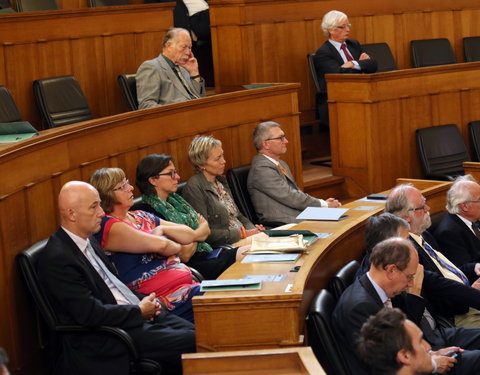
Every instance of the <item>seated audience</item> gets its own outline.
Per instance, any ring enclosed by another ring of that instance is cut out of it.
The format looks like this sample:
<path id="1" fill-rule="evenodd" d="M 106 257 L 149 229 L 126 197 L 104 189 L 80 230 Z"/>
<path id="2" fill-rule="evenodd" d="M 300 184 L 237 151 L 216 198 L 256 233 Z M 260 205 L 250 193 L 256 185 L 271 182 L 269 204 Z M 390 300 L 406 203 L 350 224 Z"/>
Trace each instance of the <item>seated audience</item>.
<path id="1" fill-rule="evenodd" d="M 210 234 L 210 228 L 205 218 L 200 214 L 181 196 L 176 193 L 180 177 L 176 169 L 171 156 L 160 154 L 151 154 L 142 159 L 137 166 L 136 175 L 136 184 L 142 194 L 142 203 L 138 208 L 152 213 L 161 218 L 175 223 L 187 225 L 195 231 L 195 237 L 196 249 L 190 259 L 181 259 L 188 265 L 196 269 L 207 279 L 215 279 L 236 260 L 242 259 L 241 250 L 233 249 L 214 249 L 205 241 Z"/>
<path id="2" fill-rule="evenodd" d="M 324 15 L 321 26 L 323 32 L 328 39 L 316 52 L 314 59 L 314 63 L 321 90 L 324 94 L 319 97 L 319 118 L 322 123 L 327 125 L 329 124 L 328 117 L 327 89 L 326 85 L 325 74 L 334 73 L 375 73 L 377 70 L 377 62 L 366 53 L 358 41 L 349 38 L 350 30 L 352 26 L 349 22 L 347 15 L 341 11 L 332 10 Z"/>
<path id="3" fill-rule="evenodd" d="M 458 267 L 468 263 L 472 263 L 480 262 L 480 232 L 478 222 L 480 219 L 480 185 L 470 175 L 458 177 L 450 188 L 447 194 L 447 203 L 446 207 L 448 212 L 444 216 L 435 231 L 434 236 L 438 243 L 441 252 Z"/>
<path id="4" fill-rule="evenodd" d="M 37 272 L 60 325 L 79 325 L 87 327 L 109 326 L 121 328 L 131 336 L 141 356 L 160 362 L 165 374 L 181 374 L 181 354 L 195 351 L 195 337 L 193 324 L 163 310 L 154 293 L 145 297 L 131 291 L 118 279 L 115 267 L 111 264 L 96 240 L 91 236 L 100 230 L 101 222 L 104 212 L 100 205 L 99 193 L 89 184 L 77 181 L 71 181 L 63 186 L 59 194 L 58 203 L 60 214 L 60 227 L 50 238 L 38 262 Z M 108 373 L 119 375 L 127 375 L 129 371 L 129 358 L 124 345 L 117 339 L 107 335 L 92 334 L 63 334 L 59 336 L 57 361 L 52 366 L 55 370 L 54 374 L 89 374 L 98 375 Z"/>
<path id="5" fill-rule="evenodd" d="M 344 351 L 348 366 L 353 374 L 367 374 L 366 367 L 356 355 L 356 340 L 362 326 L 370 316 L 375 314 L 385 307 L 400 307 L 412 321 L 422 329 L 425 338 L 433 348 L 432 357 L 435 361 L 437 368 L 435 372 L 444 373 L 453 365 L 456 375 L 477 373 L 480 369 L 480 329 L 468 328 L 444 328 L 436 325 L 435 316 L 428 310 L 426 300 L 415 294 L 419 292 L 417 284 L 421 275 L 416 275 L 419 262 L 417 252 L 410 241 L 399 238 L 391 238 L 378 244 L 374 247 L 370 256 L 371 266 L 368 273 L 356 280 L 341 296 L 334 310 L 332 318 L 332 328 L 340 346 Z M 461 348 L 465 349 L 460 360 L 441 355 L 452 349 L 458 350 Z M 406 288 L 411 288 L 413 293 L 406 293 Z"/>
<path id="6" fill-rule="evenodd" d="M 436 364 L 429 353 L 431 347 L 425 340 L 421 331 L 412 321 L 408 320 L 403 312 L 398 309 L 394 309 L 384 308 L 375 315 L 370 317 L 363 325 L 360 332 L 360 337 L 357 346 L 357 350 L 358 356 L 369 366 L 371 375 L 383 375 L 387 374 L 404 375 L 425 375 L 433 373 Z"/>
<path id="7" fill-rule="evenodd" d="M 225 170 L 225 159 L 221 141 L 210 136 L 199 136 L 192 141 L 188 150 L 188 157 L 196 172 L 187 182 L 182 194 L 185 199 L 192 205 L 197 212 L 207 219 L 211 232 L 206 241 L 213 246 L 225 244 L 231 244 L 264 230 L 263 225 L 254 225 L 240 212 L 233 199 L 226 179 L 223 175 Z"/>
<path id="8" fill-rule="evenodd" d="M 157 58 L 143 62 L 137 70 L 136 77 L 137 97 L 140 109 L 148 108 L 195 99 L 205 96 L 205 80 L 200 76 L 199 72 L 197 59 L 192 55 L 192 42 L 188 31 L 181 28 L 174 28 L 169 30 L 163 39 L 162 45 L 163 49 L 162 53 Z"/>
<path id="9" fill-rule="evenodd" d="M 283 131 L 278 123 L 271 121 L 258 124 L 253 133 L 253 141 L 258 153 L 252 160 L 247 183 L 248 190 L 257 215 L 262 222 L 272 222 L 280 224 L 291 223 L 295 221 L 296 216 L 308 206 L 325 207 L 337 207 L 341 206 L 340 202 L 333 198 L 324 200 L 313 197 L 301 191 L 297 186 L 288 165 L 280 159 L 286 153 L 288 141 Z"/>
<path id="10" fill-rule="evenodd" d="M 146 294 L 154 292 L 158 298 L 162 301 L 169 311 L 193 322 L 193 313 L 191 303 L 191 298 L 199 293 L 199 285 L 193 281 L 190 269 L 180 261 L 182 256 L 190 257 L 195 251 L 196 245 L 192 242 L 195 236 L 194 231 L 186 226 L 168 222 L 144 211 L 128 211 L 133 204 L 133 189 L 122 170 L 118 168 L 104 168 L 94 172 L 91 178 L 91 183 L 99 192 L 101 199 L 101 204 L 106 214 L 102 219 L 101 230 L 95 235 L 103 248 L 108 251 L 110 258 L 115 265 L 123 282 L 132 290 Z"/>

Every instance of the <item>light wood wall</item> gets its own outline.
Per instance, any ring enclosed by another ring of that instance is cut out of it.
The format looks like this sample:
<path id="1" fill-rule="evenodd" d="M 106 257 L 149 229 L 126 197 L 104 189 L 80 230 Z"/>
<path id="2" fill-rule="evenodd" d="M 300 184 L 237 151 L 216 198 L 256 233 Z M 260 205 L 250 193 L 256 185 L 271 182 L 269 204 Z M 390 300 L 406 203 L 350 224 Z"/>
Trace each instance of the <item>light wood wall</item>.
<path id="1" fill-rule="evenodd" d="M 480 35 L 480 0 L 420 0 L 416 1 L 374 0 L 368 2 L 352 0 L 335 1 L 330 0 L 212 0 L 210 2 L 216 88 L 218 92 L 229 91 L 243 84 L 254 82 L 301 82 L 299 102 L 302 113 L 302 122 L 313 118 L 314 98 L 314 88 L 307 65 L 306 54 L 315 52 L 326 39 L 321 30 L 321 21 L 325 13 L 333 9 L 338 9 L 349 15 L 349 19 L 352 24 L 351 37 L 363 43 L 388 42 L 400 69 L 412 67 L 409 41 L 416 39 L 439 38 L 448 38 L 452 44 L 458 62 L 464 62 L 462 37 Z"/>

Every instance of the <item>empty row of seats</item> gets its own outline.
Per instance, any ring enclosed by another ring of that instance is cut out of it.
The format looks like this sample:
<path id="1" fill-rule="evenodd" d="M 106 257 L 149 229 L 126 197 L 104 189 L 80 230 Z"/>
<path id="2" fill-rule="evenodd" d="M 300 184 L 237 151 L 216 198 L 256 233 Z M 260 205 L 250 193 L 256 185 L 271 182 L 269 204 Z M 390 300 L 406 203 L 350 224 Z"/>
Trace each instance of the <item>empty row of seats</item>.
<path id="1" fill-rule="evenodd" d="M 16 0 L 15 5 L 16 11 L 21 12 L 38 11 L 55 10 L 59 9 L 58 5 L 56 0 Z M 88 6 L 91 7 L 111 6 L 122 5 L 128 5 L 131 3 L 127 0 L 88 0 Z"/>

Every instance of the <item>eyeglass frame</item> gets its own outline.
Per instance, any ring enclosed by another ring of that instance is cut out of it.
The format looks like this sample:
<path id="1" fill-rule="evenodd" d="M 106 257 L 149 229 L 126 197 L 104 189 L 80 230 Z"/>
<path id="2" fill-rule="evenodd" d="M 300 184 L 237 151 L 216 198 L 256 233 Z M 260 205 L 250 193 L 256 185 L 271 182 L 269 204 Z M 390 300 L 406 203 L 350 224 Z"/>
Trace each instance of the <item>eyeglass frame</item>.
<path id="1" fill-rule="evenodd" d="M 112 191 L 128 191 L 127 186 L 132 186 L 127 178 L 126 180 L 125 178 L 125 181 L 121 186 L 117 188 L 113 188 Z"/>
<path id="2" fill-rule="evenodd" d="M 286 135 L 284 135 L 277 137 L 273 138 L 269 138 L 264 141 L 277 140 L 281 140 L 279 141 L 284 142 L 286 139 Z"/>
<path id="3" fill-rule="evenodd" d="M 172 179 L 175 178 L 175 175 L 178 175 L 178 171 L 175 169 L 174 169 L 170 171 L 165 173 L 159 173 L 151 177 L 158 179 L 161 176 L 165 176 L 169 175 Z"/>
<path id="4" fill-rule="evenodd" d="M 461 203 L 479 203 L 480 201 L 480 200 L 467 200 L 463 202 Z"/>
<path id="5" fill-rule="evenodd" d="M 352 25 L 350 22 L 349 24 L 341 25 L 336 25 L 335 24 L 334 29 L 343 29 L 341 30 L 348 28 L 346 27 L 351 28 L 352 26 Z"/>
<path id="6" fill-rule="evenodd" d="M 424 201 L 422 206 L 414 208 L 409 208 L 408 211 L 426 211 L 427 202 L 425 198 L 424 197 Z"/>

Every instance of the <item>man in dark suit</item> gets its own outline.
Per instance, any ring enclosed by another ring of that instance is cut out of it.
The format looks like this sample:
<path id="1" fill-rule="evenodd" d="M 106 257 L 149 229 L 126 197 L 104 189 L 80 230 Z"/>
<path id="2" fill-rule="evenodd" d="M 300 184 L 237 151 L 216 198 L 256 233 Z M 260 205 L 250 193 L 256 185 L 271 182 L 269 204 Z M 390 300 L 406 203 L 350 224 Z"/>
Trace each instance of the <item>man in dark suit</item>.
<path id="1" fill-rule="evenodd" d="M 386 374 L 405 375 L 424 375 L 431 374 L 434 369 L 430 354 L 431 346 L 424 340 L 422 331 L 411 321 L 407 319 L 405 315 L 401 310 L 394 308 L 384 308 L 378 312 L 375 316 L 371 316 L 362 327 L 360 338 L 357 349 L 358 355 L 363 361 L 369 365 L 372 375 L 382 375 Z"/>
<path id="2" fill-rule="evenodd" d="M 252 160 L 247 181 L 247 187 L 255 210 L 261 222 L 267 222 L 281 224 L 294 222 L 299 213 L 309 206 L 320 207 L 338 207 L 342 205 L 334 197 L 326 200 L 316 198 L 305 193 L 299 189 L 287 164 L 280 159 L 286 153 L 288 140 L 278 123 L 268 120 L 257 125 L 253 134 L 253 141 L 258 153 Z"/>
<path id="3" fill-rule="evenodd" d="M 195 350 L 194 328 L 192 324 L 176 316 L 163 311 L 154 293 L 146 297 L 135 295 L 117 279 L 115 270 L 96 241 L 89 237 L 100 229 L 101 219 L 104 215 L 98 193 L 92 186 L 84 182 L 73 181 L 64 185 L 60 192 L 58 202 L 59 206 L 61 227 L 51 236 L 39 261 L 38 273 L 61 325 L 80 325 L 86 327 L 111 326 L 123 329 L 131 335 L 139 352 L 144 357 L 159 361 L 166 373 L 181 374 L 181 353 L 191 352 Z M 55 372 L 59 374 L 103 374 L 107 373 L 128 374 L 128 355 L 118 341 L 108 336 L 93 333 L 89 335 L 62 335 Z"/>
<path id="4" fill-rule="evenodd" d="M 367 319 L 385 307 L 397 307 L 404 311 L 410 319 L 422 329 L 425 338 L 433 348 L 434 352 L 430 352 L 435 373 L 444 373 L 454 367 L 454 374 L 472 374 L 480 372 L 480 340 L 480 329 L 452 328 L 445 328 L 437 326 L 434 318 L 426 308 L 426 302 L 421 296 L 412 293 L 418 293 L 422 280 L 416 276 L 418 265 L 418 256 L 410 241 L 399 238 L 392 238 L 375 245 L 370 257 L 371 265 L 369 272 L 358 279 L 343 293 L 334 311 L 332 318 L 332 327 L 340 346 L 345 349 L 346 358 L 352 373 L 357 374 L 363 374 L 367 373 L 364 365 L 360 362 L 355 354 L 360 329 Z M 462 352 L 461 360 L 441 355 L 453 349 Z M 407 288 L 411 288 L 411 293 L 405 293 Z"/>
<path id="5" fill-rule="evenodd" d="M 480 274 L 480 263 L 469 263 L 465 264 L 460 267 L 455 266 L 452 262 L 439 251 L 439 247 L 434 238 L 427 231 L 431 224 L 430 215 L 429 216 L 430 207 L 426 204 L 426 200 L 420 191 L 410 184 L 404 184 L 396 187 L 390 192 L 386 202 L 385 211 L 405 219 L 410 224 L 410 239 L 418 253 L 420 262 L 426 270 L 437 273 L 442 276 L 466 285 L 470 285 L 476 289 L 480 289 L 480 284 L 478 277 Z M 465 314 L 455 316 L 455 324 L 458 326 L 471 327 L 480 327 L 480 311 L 476 309 L 471 309 Z"/>
<path id="6" fill-rule="evenodd" d="M 355 40 L 348 39 L 350 31 L 351 25 L 346 14 L 333 10 L 324 15 L 322 22 L 322 29 L 324 33 L 329 39 L 315 52 L 314 63 L 322 93 L 318 96 L 319 103 L 318 104 L 319 111 L 318 115 L 321 122 L 328 125 L 327 89 L 324 75 L 331 73 L 375 73 L 377 70 L 377 62 L 364 52 L 359 42 Z"/>
<path id="7" fill-rule="evenodd" d="M 476 262 L 480 262 L 480 237 L 480 232 L 477 223 L 480 219 L 480 185 L 469 175 L 459 177 L 452 185 L 447 194 L 447 206 L 448 213 L 445 214 L 435 231 L 434 236 L 440 246 L 439 250 L 450 260 L 459 267 L 467 263 Z"/>

